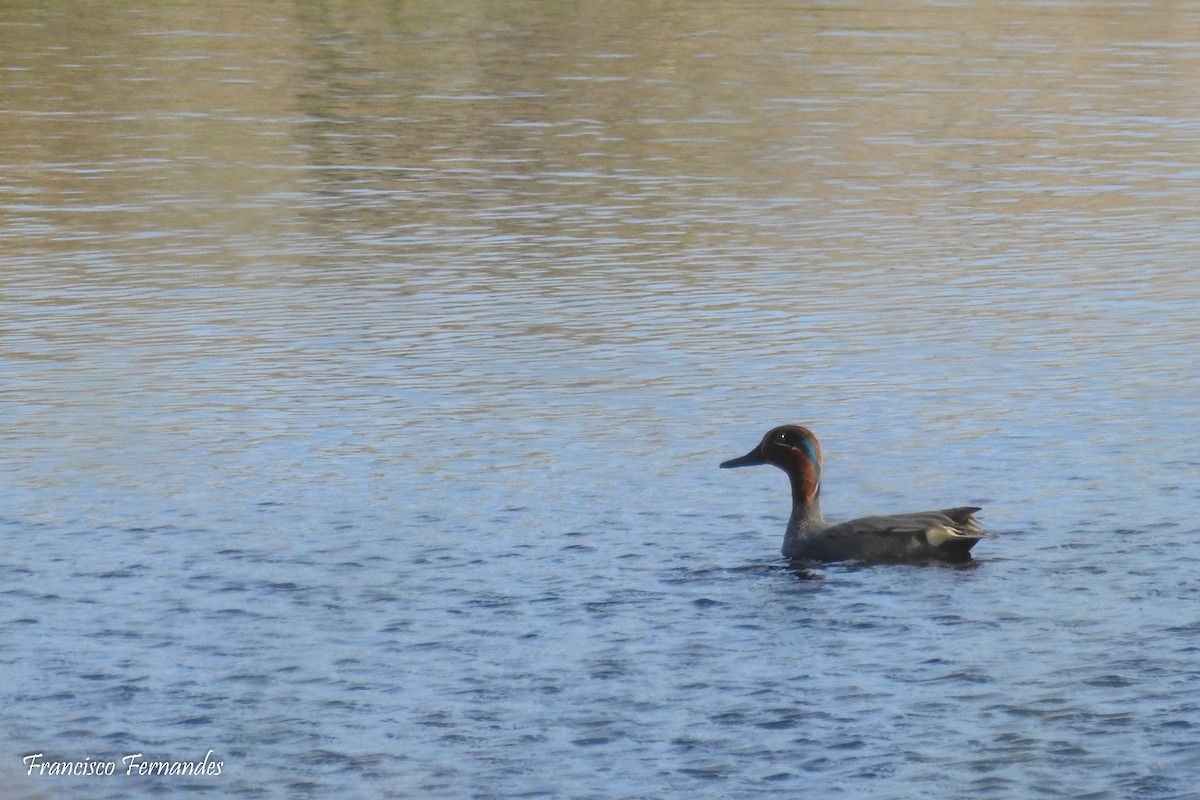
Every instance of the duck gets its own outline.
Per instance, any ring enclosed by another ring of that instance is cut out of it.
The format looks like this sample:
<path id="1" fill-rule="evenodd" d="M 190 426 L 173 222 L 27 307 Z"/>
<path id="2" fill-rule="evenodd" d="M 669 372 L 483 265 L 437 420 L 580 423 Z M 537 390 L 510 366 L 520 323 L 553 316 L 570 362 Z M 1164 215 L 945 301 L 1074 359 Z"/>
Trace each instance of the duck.
<path id="1" fill-rule="evenodd" d="M 819 499 L 823 461 L 820 443 L 809 429 L 801 425 L 787 424 L 770 429 L 755 448 L 743 456 L 722 462 L 719 466 L 724 469 L 770 464 L 786 471 L 792 487 L 792 509 L 781 552 L 794 562 L 926 563 L 937 562 L 961 564 L 972 560 L 970 552 L 980 539 L 993 537 L 985 532 L 974 516 L 982 508 L 969 506 L 932 511 L 865 517 L 835 524 L 828 523 L 822 514 Z"/>

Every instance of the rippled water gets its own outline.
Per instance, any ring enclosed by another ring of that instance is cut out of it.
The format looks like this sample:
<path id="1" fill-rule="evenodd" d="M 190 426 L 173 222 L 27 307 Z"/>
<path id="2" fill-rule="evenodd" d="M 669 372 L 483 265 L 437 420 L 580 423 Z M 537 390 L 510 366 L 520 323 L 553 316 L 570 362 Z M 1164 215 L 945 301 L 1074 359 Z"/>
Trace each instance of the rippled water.
<path id="1" fill-rule="evenodd" d="M 0 15 L 0 501 L 2 797 L 99 797 L 191 793 L 223 797 L 940 797 L 1189 798 L 1199 782 L 1199 319 L 1200 12 L 1183 3 L 649 5 L 617 3 L 255 4 L 249 9 L 196 4 L 9 5 Z M 979 544 L 971 568 L 831 566 L 797 575 L 777 558 L 789 501 L 781 473 L 715 468 L 781 421 L 808 423 L 825 443 L 824 508 L 830 517 L 977 503 L 996 538 Z M 200 762 L 211 749 L 219 777 L 127 777 L 121 757 Z M 118 762 L 114 777 L 29 776 L 23 757 Z"/>

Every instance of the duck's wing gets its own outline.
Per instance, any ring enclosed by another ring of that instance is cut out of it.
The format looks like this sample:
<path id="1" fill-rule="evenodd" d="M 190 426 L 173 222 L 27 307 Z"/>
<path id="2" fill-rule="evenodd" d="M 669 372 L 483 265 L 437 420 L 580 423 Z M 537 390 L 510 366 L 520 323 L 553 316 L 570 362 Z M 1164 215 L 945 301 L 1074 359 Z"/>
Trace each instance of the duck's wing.
<path id="1" fill-rule="evenodd" d="M 982 509 L 977 507 L 960 507 L 945 510 L 881 516 L 866 517 L 835 525 L 822 532 L 825 536 L 833 538 L 864 536 L 922 536 L 928 544 L 936 548 L 951 542 L 970 540 L 973 544 L 975 540 L 993 537 L 985 532 L 973 515 Z"/>
<path id="2" fill-rule="evenodd" d="M 958 563 L 970 561 L 970 551 L 980 538 L 990 538 L 972 516 L 980 509 L 973 507 L 962 507 L 944 510 L 858 518 L 809 533 L 793 551 L 786 553 L 789 557 L 817 561 L 844 561 L 914 563 L 937 561 Z"/>

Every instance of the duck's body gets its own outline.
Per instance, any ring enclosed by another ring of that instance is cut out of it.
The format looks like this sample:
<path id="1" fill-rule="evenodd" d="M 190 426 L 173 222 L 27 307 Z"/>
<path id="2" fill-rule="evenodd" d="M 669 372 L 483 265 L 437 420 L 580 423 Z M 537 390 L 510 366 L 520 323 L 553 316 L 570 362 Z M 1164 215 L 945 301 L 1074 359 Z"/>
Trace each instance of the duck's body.
<path id="1" fill-rule="evenodd" d="M 970 551 L 980 538 L 989 538 L 972 515 L 981 509 L 974 507 L 961 507 L 936 511 L 865 517 L 834 525 L 825 520 L 820 510 L 819 495 L 822 464 L 820 445 L 810 430 L 798 425 L 785 425 L 770 430 L 757 447 L 745 456 L 721 463 L 722 469 L 770 463 L 786 471 L 792 484 L 793 505 L 782 549 L 784 557 L 797 560 L 825 562 L 853 560 L 867 562 L 963 562 L 971 560 Z"/>

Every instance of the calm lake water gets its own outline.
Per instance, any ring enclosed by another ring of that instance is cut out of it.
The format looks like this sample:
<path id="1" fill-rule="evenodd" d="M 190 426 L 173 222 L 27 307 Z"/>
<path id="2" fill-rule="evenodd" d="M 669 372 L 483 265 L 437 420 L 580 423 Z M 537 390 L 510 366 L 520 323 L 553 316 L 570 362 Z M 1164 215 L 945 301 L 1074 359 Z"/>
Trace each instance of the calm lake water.
<path id="1" fill-rule="evenodd" d="M 8 2 L 0 13 L 0 790 L 2 798 L 174 796 L 317 798 L 1196 798 L 1200 763 L 1200 6 L 1172 2 L 722 3 L 367 2 L 223 4 L 124 0 L 99 4 Z M 980 543 L 971 569 L 831 566 L 799 576 L 780 560 L 788 484 L 777 470 L 717 470 L 780 422 L 807 423 L 825 443 L 824 510 L 833 519 L 976 503 L 995 539 Z M 221 764 L 219 776 L 127 776 L 126 756 L 148 761 Z M 114 776 L 41 776 L 26 757 L 115 763 Z"/>

